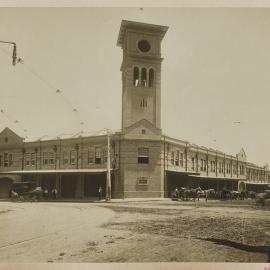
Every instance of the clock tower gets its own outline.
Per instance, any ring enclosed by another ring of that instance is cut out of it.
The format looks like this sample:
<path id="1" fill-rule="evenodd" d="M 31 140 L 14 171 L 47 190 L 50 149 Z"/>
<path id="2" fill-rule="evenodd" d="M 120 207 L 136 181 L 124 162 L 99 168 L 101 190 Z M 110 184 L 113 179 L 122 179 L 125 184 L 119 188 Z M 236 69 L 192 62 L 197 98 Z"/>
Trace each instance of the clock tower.
<path id="1" fill-rule="evenodd" d="M 162 61 L 161 52 L 161 42 L 168 28 L 169 27 L 123 20 L 120 28 L 117 45 L 121 47 L 123 51 L 123 59 L 121 67 L 122 77 L 122 130 L 124 133 L 127 128 L 144 119 L 155 128 L 160 130 L 161 126 L 161 65 Z"/>

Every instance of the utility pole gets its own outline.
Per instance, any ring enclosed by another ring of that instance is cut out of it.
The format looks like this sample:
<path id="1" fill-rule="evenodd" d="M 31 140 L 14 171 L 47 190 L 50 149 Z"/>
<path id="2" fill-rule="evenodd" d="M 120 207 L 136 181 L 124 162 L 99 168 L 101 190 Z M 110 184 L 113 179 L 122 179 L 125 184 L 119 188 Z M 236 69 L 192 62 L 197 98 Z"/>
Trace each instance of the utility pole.
<path id="1" fill-rule="evenodd" d="M 17 62 L 17 52 L 16 43 L 12 42 L 4 41 L 0 41 L 0 43 L 9 44 L 13 45 L 13 48 L 12 61 L 13 66 L 15 66 Z"/>
<path id="2" fill-rule="evenodd" d="M 107 170 L 106 187 L 106 201 L 110 201 L 111 199 L 111 168 L 110 151 L 110 137 L 109 130 L 107 130 Z"/>

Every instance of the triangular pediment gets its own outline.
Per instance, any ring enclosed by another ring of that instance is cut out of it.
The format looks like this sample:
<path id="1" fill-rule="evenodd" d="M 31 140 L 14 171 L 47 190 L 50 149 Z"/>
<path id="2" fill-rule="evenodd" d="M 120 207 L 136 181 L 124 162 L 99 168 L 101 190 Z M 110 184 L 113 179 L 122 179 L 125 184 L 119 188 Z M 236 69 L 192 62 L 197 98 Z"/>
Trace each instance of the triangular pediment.
<path id="1" fill-rule="evenodd" d="M 246 161 L 247 157 L 247 156 L 243 148 L 242 147 L 238 154 L 237 157 L 238 155 L 238 160 L 242 161 Z"/>
<path id="2" fill-rule="evenodd" d="M 7 127 L 1 131 L 0 134 L 0 146 L 6 146 L 11 145 L 22 144 L 23 142 L 23 138 L 18 135 L 13 131 Z"/>
<path id="3" fill-rule="evenodd" d="M 161 129 L 158 128 L 153 125 L 152 123 L 145 119 L 142 119 L 140 120 L 128 127 L 123 130 L 124 135 L 126 138 L 130 138 L 151 139 L 155 139 L 160 138 L 161 134 Z"/>

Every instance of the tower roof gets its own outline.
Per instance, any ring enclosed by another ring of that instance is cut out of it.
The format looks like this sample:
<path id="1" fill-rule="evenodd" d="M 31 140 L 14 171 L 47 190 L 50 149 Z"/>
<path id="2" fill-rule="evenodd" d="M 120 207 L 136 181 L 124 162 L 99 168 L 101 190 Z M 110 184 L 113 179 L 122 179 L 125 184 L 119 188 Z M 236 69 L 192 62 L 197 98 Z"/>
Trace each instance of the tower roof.
<path id="1" fill-rule="evenodd" d="M 168 29 L 168 27 L 166 26 L 157 25 L 145 23 L 138 22 L 132 21 L 122 20 L 119 33 L 117 42 L 117 46 L 118 46 L 122 47 L 124 36 L 127 29 L 140 30 L 156 33 L 157 33 L 163 38 Z"/>

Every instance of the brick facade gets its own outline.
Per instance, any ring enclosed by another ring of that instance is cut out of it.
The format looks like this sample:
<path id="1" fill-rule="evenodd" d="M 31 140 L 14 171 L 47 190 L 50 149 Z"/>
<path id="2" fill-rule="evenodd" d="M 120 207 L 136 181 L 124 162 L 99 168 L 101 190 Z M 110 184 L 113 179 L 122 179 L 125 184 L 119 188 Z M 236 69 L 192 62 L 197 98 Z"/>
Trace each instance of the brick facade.
<path id="1" fill-rule="evenodd" d="M 123 21 L 120 30 L 117 44 L 123 49 L 123 61 L 121 66 L 122 78 L 122 128 L 121 132 L 110 135 L 111 189 L 113 198 L 148 197 L 167 197 L 174 185 L 183 186 L 211 188 L 220 189 L 224 187 L 231 189 L 245 188 L 249 184 L 270 184 L 270 174 L 267 167 L 260 167 L 247 161 L 246 155 L 243 149 L 235 156 L 163 135 L 160 122 L 161 104 L 161 42 L 168 28 L 162 26 Z M 104 197 L 106 186 L 107 162 L 107 136 L 84 136 L 27 142 L 7 127 L 0 134 L 0 196 L 4 196 L 12 182 L 29 181 L 48 189 L 57 188 L 61 197 L 71 198 L 98 197 L 98 187 L 102 187 Z"/>

